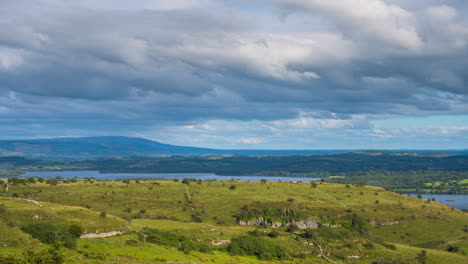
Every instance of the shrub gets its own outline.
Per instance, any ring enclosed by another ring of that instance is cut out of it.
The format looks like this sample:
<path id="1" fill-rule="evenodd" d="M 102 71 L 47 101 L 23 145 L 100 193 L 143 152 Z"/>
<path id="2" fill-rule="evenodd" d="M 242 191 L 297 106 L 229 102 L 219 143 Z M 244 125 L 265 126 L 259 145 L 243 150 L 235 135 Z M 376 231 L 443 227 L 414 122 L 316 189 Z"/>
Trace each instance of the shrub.
<path id="1" fill-rule="evenodd" d="M 277 259 L 282 260 L 286 260 L 291 258 L 287 250 L 283 247 L 278 245 L 273 242 L 259 237 L 249 236 L 242 236 L 244 237 L 234 238 L 228 246 L 227 251 L 234 255 L 250 255 L 258 257 L 261 260 L 275 260 Z"/>
<path id="2" fill-rule="evenodd" d="M 175 234 L 168 232 L 155 229 L 144 228 L 142 232 L 143 235 L 146 236 L 146 241 L 154 244 L 175 247 L 179 250 L 187 254 L 192 250 L 207 253 L 212 252 L 211 247 L 205 244 L 199 243 L 195 243 L 190 240 L 183 235 Z"/>
<path id="3" fill-rule="evenodd" d="M 458 246 L 454 245 L 450 245 L 447 247 L 447 251 L 450 252 L 459 252 L 460 250 L 460 248 Z"/>
<path id="4" fill-rule="evenodd" d="M 65 262 L 65 258 L 62 254 L 60 247 L 57 245 L 55 245 L 46 249 L 38 251 L 28 251 L 24 254 L 24 258 L 25 262 L 23 263 L 38 264 L 61 264 Z"/>
<path id="5" fill-rule="evenodd" d="M 258 237 L 260 236 L 264 236 L 265 234 L 265 233 L 257 229 L 247 232 L 249 235 Z"/>
<path id="6" fill-rule="evenodd" d="M 288 232 L 294 232 L 299 230 L 299 228 L 297 224 L 293 223 L 289 224 L 287 229 L 285 230 Z"/>
<path id="7" fill-rule="evenodd" d="M 78 238 L 83 234 L 83 229 L 80 225 L 74 224 L 69 226 L 68 231 L 73 237 Z"/>
<path id="8" fill-rule="evenodd" d="M 126 240 L 125 243 L 125 245 L 130 246 L 136 246 L 138 245 L 138 241 L 134 240 Z"/>
<path id="9" fill-rule="evenodd" d="M 377 240 L 376 242 L 382 246 L 391 250 L 396 250 L 396 246 L 393 244 L 388 243 L 382 240 Z"/>
<path id="10" fill-rule="evenodd" d="M 350 215 L 351 221 L 351 228 L 356 231 L 360 233 L 363 233 L 367 231 L 367 223 L 364 219 L 360 217 L 355 213 L 354 213 Z"/>
<path id="11" fill-rule="evenodd" d="M 181 181 L 184 185 L 185 184 L 189 185 L 190 183 L 190 179 L 188 178 L 183 178 L 183 180 Z"/>
<path id="12" fill-rule="evenodd" d="M 421 264 L 426 264 L 428 260 L 427 253 L 427 251 L 425 250 L 421 250 L 418 254 L 416 258 L 417 262 Z"/>
<path id="13" fill-rule="evenodd" d="M 76 237 L 70 233 L 68 229 L 59 228 L 50 224 L 46 223 L 32 223 L 27 225 L 26 225 L 21 228 L 23 232 L 29 233 L 33 237 L 46 244 L 52 244 L 61 243 L 65 246 L 69 248 L 74 248 L 76 245 Z"/>
<path id="14" fill-rule="evenodd" d="M 235 190 L 237 188 L 236 185 L 232 185 L 228 188 L 231 190 Z"/>
<path id="15" fill-rule="evenodd" d="M 275 238 L 277 238 L 279 236 L 279 232 L 276 230 L 272 230 L 272 231 L 268 233 L 268 237 Z"/>
<path id="16" fill-rule="evenodd" d="M 100 217 L 104 218 L 107 217 L 107 213 L 104 211 L 103 210 L 100 214 Z"/>
<path id="17" fill-rule="evenodd" d="M 388 257 L 380 259 L 379 259 L 372 262 L 372 264 L 416 264 L 417 262 L 413 259 L 402 257 Z"/>

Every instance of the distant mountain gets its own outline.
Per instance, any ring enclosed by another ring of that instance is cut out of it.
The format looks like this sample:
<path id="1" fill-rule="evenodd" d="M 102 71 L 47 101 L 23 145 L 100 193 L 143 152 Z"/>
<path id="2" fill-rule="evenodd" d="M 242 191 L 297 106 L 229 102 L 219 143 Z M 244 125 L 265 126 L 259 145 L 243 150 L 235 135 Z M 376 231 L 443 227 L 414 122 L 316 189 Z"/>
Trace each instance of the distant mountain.
<path id="1" fill-rule="evenodd" d="M 48 159 L 58 159 L 67 160 L 124 157 L 155 157 L 181 155 L 183 156 L 194 155 L 254 155 L 258 156 L 273 155 L 299 155 L 322 154 L 333 154 L 349 152 L 355 152 L 358 150 L 227 150 L 180 146 L 172 145 L 141 138 L 137 138 L 113 136 L 107 137 L 60 138 L 48 139 L 16 140 L 0 140 L 0 156 L 17 156 L 29 158 Z M 409 151 L 395 151 L 393 155 L 413 155 L 417 152 L 420 155 L 429 155 L 428 151 Z M 378 155 L 387 151 L 374 151 L 363 151 L 364 153 L 372 155 Z M 467 151 L 443 151 L 448 153 L 467 153 Z M 432 151 L 433 155 L 441 155 L 442 151 Z"/>
<path id="2" fill-rule="evenodd" d="M 237 155 L 286 155 L 338 153 L 345 152 L 344 150 L 224 150 L 170 145 L 146 139 L 126 137 L 112 136 L 108 137 L 61 138 L 47 139 L 19 140 L 4 140 L 0 141 L 0 156 L 19 156 L 31 158 L 54 159 L 88 159 L 99 158 L 122 157 L 151 157 L 181 155 L 215 155 L 219 154 L 226 155 L 232 154 Z"/>

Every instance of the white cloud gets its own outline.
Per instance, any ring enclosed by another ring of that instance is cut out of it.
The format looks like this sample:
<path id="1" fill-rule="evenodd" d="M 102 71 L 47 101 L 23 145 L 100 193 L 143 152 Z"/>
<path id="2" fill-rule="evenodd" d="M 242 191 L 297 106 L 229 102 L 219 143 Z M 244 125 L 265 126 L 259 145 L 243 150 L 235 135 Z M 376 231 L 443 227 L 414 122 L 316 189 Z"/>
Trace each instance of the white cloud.
<path id="1" fill-rule="evenodd" d="M 301 11 L 306 10 L 323 16 L 331 20 L 346 34 L 351 38 L 358 39 L 366 38 L 375 39 L 399 48 L 404 48 L 416 52 L 420 51 L 423 48 L 424 44 L 417 32 L 416 23 L 416 19 L 411 12 L 396 5 L 388 4 L 382 0 L 362 0 L 358 1 L 352 0 L 276 0 L 280 3 L 287 7 Z"/>
<path id="2" fill-rule="evenodd" d="M 431 6 L 426 9 L 427 14 L 433 19 L 439 22 L 443 22 L 450 21 L 454 19 L 458 16 L 458 13 L 456 9 L 450 6 L 444 5 L 440 6 Z"/>
<path id="3" fill-rule="evenodd" d="M 21 66 L 21 65 L 24 61 L 23 57 L 20 53 L 19 51 L 11 49 L 5 48 L 1 48 L 0 46 L 0 70 L 7 71 L 13 71 L 17 68 Z"/>
<path id="4" fill-rule="evenodd" d="M 266 140 L 263 138 L 241 138 L 237 141 L 240 143 L 245 144 L 257 144 L 264 143 Z"/>

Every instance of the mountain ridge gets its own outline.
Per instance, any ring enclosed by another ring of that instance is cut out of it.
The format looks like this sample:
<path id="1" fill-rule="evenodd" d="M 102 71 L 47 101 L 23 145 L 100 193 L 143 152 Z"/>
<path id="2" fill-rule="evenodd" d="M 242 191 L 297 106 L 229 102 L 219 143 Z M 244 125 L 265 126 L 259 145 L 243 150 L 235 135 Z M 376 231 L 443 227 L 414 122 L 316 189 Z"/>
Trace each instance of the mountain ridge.
<path id="1" fill-rule="evenodd" d="M 155 157 L 181 155 L 183 156 L 194 155 L 292 155 L 331 154 L 350 152 L 358 152 L 366 150 L 264 150 L 242 149 L 216 149 L 197 147 L 172 145 L 142 138 L 118 136 L 100 136 L 98 137 L 70 137 L 43 139 L 0 140 L 0 156 L 19 156 L 29 158 L 52 159 L 84 159 L 101 158 L 124 157 Z M 454 151 L 445 151 L 448 153 L 468 153 L 466 150 L 456 150 Z M 440 153 L 444 151 L 436 151 Z"/>

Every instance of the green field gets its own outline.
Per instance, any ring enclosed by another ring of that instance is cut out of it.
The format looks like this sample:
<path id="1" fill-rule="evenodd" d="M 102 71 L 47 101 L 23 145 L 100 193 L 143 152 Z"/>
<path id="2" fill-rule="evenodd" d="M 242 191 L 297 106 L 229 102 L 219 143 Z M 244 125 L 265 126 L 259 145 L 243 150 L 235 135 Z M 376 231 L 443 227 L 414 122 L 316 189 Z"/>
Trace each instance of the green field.
<path id="1" fill-rule="evenodd" d="M 10 185 L 7 193 L 0 197 L 0 239 L 0 255 L 17 254 L 26 249 L 47 247 L 22 230 L 24 226 L 33 223 L 47 223 L 64 229 L 71 225 L 80 225 L 85 233 L 100 233 L 119 231 L 126 234 L 103 238 L 82 238 L 77 240 L 76 247 L 63 249 L 67 263 L 235 263 L 328 263 L 320 256 L 323 252 L 328 259 L 337 263 L 371 263 L 380 259 L 396 258 L 411 263 L 417 263 L 415 258 L 424 248 L 427 252 L 427 263 L 468 263 L 467 223 L 468 217 L 466 213 L 436 202 L 430 202 L 394 193 L 378 187 L 325 183 L 317 183 L 314 187 L 310 183 L 217 181 L 191 182 L 187 185 L 172 181 L 132 181 L 128 183 L 113 181 L 99 182 L 80 181 L 71 183 L 61 182 L 57 184 L 33 183 Z M 246 235 L 277 245 L 287 251 L 288 258 L 281 259 L 262 260 L 256 255 L 233 255 L 228 243 Z M 190 251 L 164 242 L 146 241 L 148 230 L 158 230 L 167 236 L 174 236 L 180 239 L 179 243 L 189 245 Z M 312 220 L 320 224 L 318 229 L 300 230 L 294 226 L 287 228 L 288 223 Z M 241 226 L 237 220 L 252 221 L 263 217 L 265 224 Z M 283 223 L 283 227 L 275 228 L 269 226 L 268 222 Z"/>

